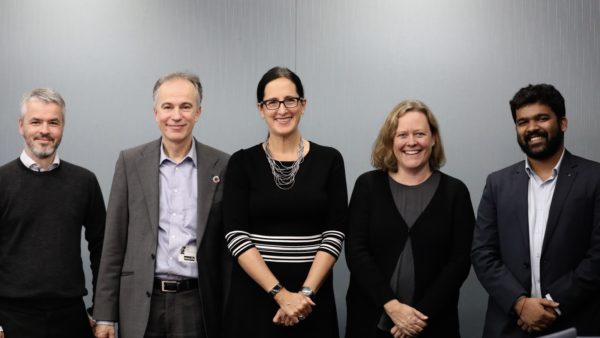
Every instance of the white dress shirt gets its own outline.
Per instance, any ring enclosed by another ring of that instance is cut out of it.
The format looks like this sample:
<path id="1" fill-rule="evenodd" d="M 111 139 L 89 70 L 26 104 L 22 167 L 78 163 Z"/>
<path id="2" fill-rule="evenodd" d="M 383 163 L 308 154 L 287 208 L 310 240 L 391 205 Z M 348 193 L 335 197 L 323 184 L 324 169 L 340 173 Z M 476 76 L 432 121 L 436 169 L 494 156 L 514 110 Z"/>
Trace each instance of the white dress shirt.
<path id="1" fill-rule="evenodd" d="M 31 170 L 41 172 L 46 171 L 50 171 L 58 167 L 60 163 L 60 159 L 58 154 L 56 152 L 54 158 L 54 159 L 52 163 L 49 167 L 48 169 L 44 169 L 39 166 L 26 152 L 27 151 L 23 150 L 20 156 L 20 160 L 25 166 Z"/>
<path id="2" fill-rule="evenodd" d="M 531 297 L 538 298 L 543 298 L 541 289 L 540 276 L 540 261 L 542 253 L 542 249 L 551 203 L 556 185 L 558 174 L 564 153 L 564 150 L 560 159 L 552 171 L 552 175 L 544 181 L 531 169 L 528 159 L 525 161 L 526 171 L 529 177 L 528 194 L 528 210 L 529 232 L 531 272 L 532 287 L 531 290 Z"/>

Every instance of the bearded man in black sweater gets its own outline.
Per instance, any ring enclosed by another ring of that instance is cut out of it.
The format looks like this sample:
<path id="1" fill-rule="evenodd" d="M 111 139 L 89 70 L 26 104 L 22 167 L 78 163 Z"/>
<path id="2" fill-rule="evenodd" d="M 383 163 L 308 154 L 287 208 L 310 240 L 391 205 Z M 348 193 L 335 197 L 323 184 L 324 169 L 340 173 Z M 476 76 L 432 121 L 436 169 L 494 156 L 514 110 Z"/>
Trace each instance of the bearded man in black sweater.
<path id="1" fill-rule="evenodd" d="M 95 175 L 90 171 L 60 159 L 56 152 L 63 134 L 65 104 L 60 94 L 51 89 L 41 88 L 25 94 L 21 106 L 21 114 L 18 121 L 20 133 L 25 141 L 25 147 L 19 158 L 0 167 L 0 338 L 40 337 L 93 337 L 92 328 L 93 322 L 87 315 L 82 296 L 87 294 L 81 256 L 81 233 L 83 225 L 89 250 L 94 286 L 96 281 L 104 233 L 105 207 L 101 191 Z"/>

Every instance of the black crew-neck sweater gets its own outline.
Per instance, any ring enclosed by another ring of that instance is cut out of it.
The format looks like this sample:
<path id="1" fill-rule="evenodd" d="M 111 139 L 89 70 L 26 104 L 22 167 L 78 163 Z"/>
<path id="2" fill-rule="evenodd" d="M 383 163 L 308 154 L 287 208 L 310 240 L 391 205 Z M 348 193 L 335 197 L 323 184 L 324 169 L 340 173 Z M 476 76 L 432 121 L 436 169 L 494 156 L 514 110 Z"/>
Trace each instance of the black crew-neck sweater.
<path id="1" fill-rule="evenodd" d="M 56 169 L 45 172 L 37 172 L 26 168 L 20 160 L 16 159 L 0 167 L 0 297 L 9 298 L 75 298 L 87 294 L 81 256 L 81 231 L 85 227 L 85 237 L 88 243 L 94 287 L 97 275 L 104 233 L 105 207 L 100 187 L 94 174 L 88 170 L 62 160 Z"/>

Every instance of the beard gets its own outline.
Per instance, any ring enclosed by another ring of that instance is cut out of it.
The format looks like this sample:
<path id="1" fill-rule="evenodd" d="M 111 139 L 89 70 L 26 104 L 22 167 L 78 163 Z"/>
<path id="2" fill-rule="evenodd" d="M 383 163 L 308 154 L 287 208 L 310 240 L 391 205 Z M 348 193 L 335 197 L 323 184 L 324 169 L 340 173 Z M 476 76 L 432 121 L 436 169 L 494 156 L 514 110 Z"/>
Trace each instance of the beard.
<path id="1" fill-rule="evenodd" d="M 27 141 L 26 144 L 27 146 L 34 155 L 39 158 L 42 159 L 48 158 L 54 155 L 60 143 L 60 139 L 57 143 L 45 147 L 41 147 L 34 145 L 36 144 L 32 141 Z"/>
<path id="2" fill-rule="evenodd" d="M 549 158 L 555 154 L 561 147 L 563 143 L 564 139 L 564 132 L 558 127 L 554 136 L 549 137 L 547 131 L 541 130 L 525 134 L 522 139 L 519 135 L 517 138 L 518 143 L 523 152 L 530 158 L 538 160 L 543 160 Z M 535 150 L 530 147 L 528 143 L 532 137 L 537 137 L 535 136 L 542 137 L 545 141 L 545 143 L 540 150 Z"/>

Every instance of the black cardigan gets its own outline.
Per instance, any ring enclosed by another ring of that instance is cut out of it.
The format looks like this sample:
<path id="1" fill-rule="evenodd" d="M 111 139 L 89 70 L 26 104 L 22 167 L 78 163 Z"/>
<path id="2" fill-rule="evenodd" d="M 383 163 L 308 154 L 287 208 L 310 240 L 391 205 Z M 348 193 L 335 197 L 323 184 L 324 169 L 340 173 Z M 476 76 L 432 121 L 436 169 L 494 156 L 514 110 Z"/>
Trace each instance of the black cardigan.
<path id="1" fill-rule="evenodd" d="M 439 185 L 430 203 L 419 217 L 410 231 L 415 267 L 415 290 L 413 306 L 429 317 L 426 328 L 418 337 L 460 337 L 457 307 L 460 287 L 468 275 L 470 268 L 470 252 L 475 218 L 468 190 L 462 182 L 442 173 Z M 397 210 L 389 187 L 388 174 L 380 170 L 375 170 L 363 174 L 357 179 L 350 202 L 349 225 L 346 240 L 346 260 L 351 273 L 350 284 L 347 295 L 347 320 L 346 337 L 375 338 L 377 323 L 383 312 L 383 305 L 396 297 L 390 287 L 390 279 L 408 234 L 408 228 Z"/>

